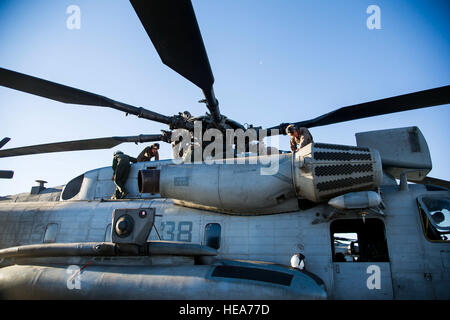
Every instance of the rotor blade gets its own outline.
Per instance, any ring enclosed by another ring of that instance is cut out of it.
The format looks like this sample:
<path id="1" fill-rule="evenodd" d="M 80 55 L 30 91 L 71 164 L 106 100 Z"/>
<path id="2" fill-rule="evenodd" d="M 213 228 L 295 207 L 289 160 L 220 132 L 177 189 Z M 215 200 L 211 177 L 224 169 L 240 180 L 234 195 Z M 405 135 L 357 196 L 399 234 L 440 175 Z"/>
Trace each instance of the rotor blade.
<path id="1" fill-rule="evenodd" d="M 214 94 L 213 87 L 214 79 L 206 51 L 196 18 L 195 13 L 190 0 L 130 0 L 133 7 L 140 20 L 158 53 L 163 63 L 202 89 L 205 96 L 208 108 L 216 122 L 220 122 L 220 113 L 217 100 Z"/>
<path id="2" fill-rule="evenodd" d="M 421 180 L 412 180 L 408 179 L 409 181 L 420 184 L 427 184 L 439 186 L 443 187 L 450 190 L 450 181 L 439 179 L 431 177 L 425 177 Z"/>
<path id="3" fill-rule="evenodd" d="M 12 179 L 14 174 L 14 171 L 4 170 L 0 170 L 0 179 Z"/>
<path id="4" fill-rule="evenodd" d="M 107 149 L 114 147 L 125 142 L 132 142 L 139 143 L 157 141 L 163 140 L 163 135 L 159 134 L 157 135 L 142 135 L 136 136 L 114 137 L 99 138 L 93 139 L 70 141 L 45 144 L 0 150 L 0 158 L 26 155 L 59 152 L 84 150 Z"/>
<path id="5" fill-rule="evenodd" d="M 81 90 L 42 79 L 2 68 L 0 68 L 0 85 L 6 87 L 61 102 L 70 104 L 74 104 L 94 106 L 108 107 L 141 117 L 146 119 L 169 124 L 171 123 L 171 118 L 143 108 L 139 108 L 116 101 L 103 96 Z"/>
<path id="6" fill-rule="evenodd" d="M 3 138 L 0 142 L 0 149 L 7 143 L 11 140 L 10 139 L 9 137 L 7 137 Z"/>
<path id="7" fill-rule="evenodd" d="M 407 94 L 379 100 L 358 104 L 341 108 L 313 119 L 294 123 L 299 127 L 308 127 L 308 128 L 327 125 L 337 123 L 364 118 L 392 113 L 405 111 L 434 106 L 450 104 L 450 85 L 441 87 Z M 269 129 L 280 129 L 280 133 L 285 134 L 283 129 L 288 124 L 283 124 Z"/>

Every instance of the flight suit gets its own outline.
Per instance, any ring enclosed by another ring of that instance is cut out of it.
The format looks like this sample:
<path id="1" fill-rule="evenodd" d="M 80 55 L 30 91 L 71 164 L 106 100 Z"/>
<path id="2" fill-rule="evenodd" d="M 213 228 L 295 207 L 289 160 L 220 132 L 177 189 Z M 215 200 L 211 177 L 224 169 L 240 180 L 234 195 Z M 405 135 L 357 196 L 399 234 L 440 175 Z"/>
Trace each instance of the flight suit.
<path id="1" fill-rule="evenodd" d="M 159 159 L 159 154 L 158 150 L 151 147 L 147 147 L 138 155 L 137 160 L 137 162 L 151 161 L 151 158 L 155 157 L 155 161 L 158 161 Z"/>
<path id="2" fill-rule="evenodd" d="M 299 146 L 299 150 L 300 149 L 309 144 L 313 142 L 313 139 L 311 134 L 307 128 L 305 127 L 301 127 L 297 129 L 298 133 L 298 137 L 291 136 L 290 145 L 292 152 L 298 151 L 297 150 L 297 146 Z"/>
<path id="3" fill-rule="evenodd" d="M 113 198 L 117 199 L 121 199 L 125 197 L 128 192 L 125 187 L 126 181 L 127 181 L 131 165 L 130 166 L 130 162 L 136 163 L 137 159 L 121 153 L 115 155 L 113 159 L 112 168 L 114 172 L 113 180 L 116 186 L 115 194 L 114 194 Z"/>

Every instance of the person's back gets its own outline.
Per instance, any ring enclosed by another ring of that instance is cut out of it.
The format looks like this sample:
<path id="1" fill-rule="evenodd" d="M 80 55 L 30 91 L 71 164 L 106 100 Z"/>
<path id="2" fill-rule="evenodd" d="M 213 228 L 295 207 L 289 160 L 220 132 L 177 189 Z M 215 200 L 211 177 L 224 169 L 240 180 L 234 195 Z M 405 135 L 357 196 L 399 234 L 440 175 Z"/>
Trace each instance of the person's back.
<path id="1" fill-rule="evenodd" d="M 313 142 L 313 139 L 311 134 L 307 127 L 303 127 L 297 128 L 297 127 L 293 125 L 289 125 L 286 129 L 286 133 L 290 136 L 290 147 L 292 151 L 293 152 L 297 152 L 296 151 Z"/>
<path id="2" fill-rule="evenodd" d="M 118 154 L 114 155 L 113 162 L 113 170 L 114 170 L 118 167 L 125 166 L 129 166 L 130 164 L 130 158 L 128 155 L 121 153 L 122 154 Z"/>
<path id="3" fill-rule="evenodd" d="M 300 149 L 309 144 L 313 142 L 313 139 L 311 134 L 309 130 L 305 127 L 300 127 L 299 129 L 298 127 L 299 135 L 299 142 L 298 144 Z"/>
<path id="4" fill-rule="evenodd" d="M 154 157 L 156 162 L 157 161 L 159 160 L 159 151 L 158 153 L 159 148 L 159 144 L 157 143 L 156 143 L 152 145 L 152 146 L 144 148 L 144 150 L 139 154 L 137 158 L 137 162 L 142 162 L 149 161 Z"/>
<path id="5" fill-rule="evenodd" d="M 137 162 L 137 159 L 129 156 L 118 150 L 114 155 L 112 166 L 113 172 L 114 170 L 113 180 L 116 185 L 115 195 L 112 197 L 118 199 L 125 197 L 128 191 L 125 188 L 126 181 L 127 181 L 131 165 L 130 166 L 130 162 Z"/>

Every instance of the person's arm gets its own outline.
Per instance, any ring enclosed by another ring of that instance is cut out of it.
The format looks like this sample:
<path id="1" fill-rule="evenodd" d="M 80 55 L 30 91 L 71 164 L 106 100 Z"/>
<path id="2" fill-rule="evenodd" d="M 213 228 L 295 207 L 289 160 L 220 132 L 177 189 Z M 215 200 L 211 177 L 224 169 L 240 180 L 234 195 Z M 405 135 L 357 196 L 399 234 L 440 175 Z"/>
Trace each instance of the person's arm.
<path id="1" fill-rule="evenodd" d="M 129 161 L 133 163 L 134 163 L 138 162 L 136 158 L 129 156 Z"/>
<path id="2" fill-rule="evenodd" d="M 159 159 L 159 153 L 157 149 L 155 152 L 155 161 L 158 161 Z"/>
<path id="3" fill-rule="evenodd" d="M 297 145 L 295 141 L 293 140 L 295 139 L 291 139 L 290 142 L 290 147 L 292 152 L 295 152 L 297 149 Z"/>

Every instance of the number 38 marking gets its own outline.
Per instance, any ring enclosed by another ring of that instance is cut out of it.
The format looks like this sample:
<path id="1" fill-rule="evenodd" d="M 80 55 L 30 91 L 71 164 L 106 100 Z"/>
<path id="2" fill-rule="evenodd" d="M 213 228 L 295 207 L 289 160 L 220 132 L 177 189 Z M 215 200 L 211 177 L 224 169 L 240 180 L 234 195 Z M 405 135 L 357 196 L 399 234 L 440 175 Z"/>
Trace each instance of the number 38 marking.
<path id="1" fill-rule="evenodd" d="M 192 221 L 182 221 L 178 222 L 172 221 L 163 221 L 161 224 L 161 240 L 175 241 L 175 233 L 176 235 L 176 241 L 192 242 Z M 178 223 L 178 227 L 176 227 L 177 225 Z"/>

